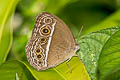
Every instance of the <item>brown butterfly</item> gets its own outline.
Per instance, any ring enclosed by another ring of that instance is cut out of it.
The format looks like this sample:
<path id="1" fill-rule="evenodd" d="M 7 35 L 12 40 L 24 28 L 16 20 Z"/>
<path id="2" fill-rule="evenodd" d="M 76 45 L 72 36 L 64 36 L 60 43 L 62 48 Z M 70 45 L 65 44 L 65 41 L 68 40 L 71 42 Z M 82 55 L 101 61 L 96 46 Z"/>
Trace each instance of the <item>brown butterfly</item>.
<path id="1" fill-rule="evenodd" d="M 80 46 L 76 45 L 75 40 L 70 30 L 66 24 L 60 19 L 54 15 L 51 14 L 47 12 L 43 12 L 37 16 L 36 19 L 35 25 L 33 31 L 32 30 L 32 35 L 26 46 L 26 53 L 28 61 L 30 64 L 32 66 L 38 70 L 38 71 L 43 70 L 45 70 L 49 68 L 54 67 L 65 61 L 69 59 L 70 60 L 75 54 L 75 52 L 80 48 L 78 47 Z"/>

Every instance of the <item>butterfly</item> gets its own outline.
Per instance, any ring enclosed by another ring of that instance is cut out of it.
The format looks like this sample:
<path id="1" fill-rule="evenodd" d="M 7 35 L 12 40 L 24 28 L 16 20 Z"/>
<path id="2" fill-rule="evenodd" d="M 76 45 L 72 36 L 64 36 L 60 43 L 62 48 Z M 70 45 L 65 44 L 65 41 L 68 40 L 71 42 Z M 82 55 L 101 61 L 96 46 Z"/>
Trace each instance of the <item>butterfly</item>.
<path id="1" fill-rule="evenodd" d="M 36 21 L 32 33 L 31 37 L 28 42 L 25 49 L 26 51 L 26 53 L 27 59 L 31 66 L 33 66 L 37 71 L 44 70 L 48 69 L 49 68 L 55 67 L 65 61 L 69 59 L 69 60 L 74 56 L 76 51 L 80 48 L 76 43 L 72 33 L 66 24 L 60 19 L 56 16 L 47 12 L 42 12 L 36 17 Z"/>

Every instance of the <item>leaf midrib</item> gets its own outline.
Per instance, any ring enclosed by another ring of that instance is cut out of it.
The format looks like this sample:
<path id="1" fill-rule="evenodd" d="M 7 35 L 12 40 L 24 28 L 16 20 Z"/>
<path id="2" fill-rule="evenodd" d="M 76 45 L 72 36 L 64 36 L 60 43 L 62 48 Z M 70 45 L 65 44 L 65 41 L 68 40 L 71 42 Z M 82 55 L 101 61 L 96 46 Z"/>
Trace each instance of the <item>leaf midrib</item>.
<path id="1" fill-rule="evenodd" d="M 101 50 L 99 58 L 100 58 L 101 57 L 101 53 L 102 53 L 105 47 L 105 46 L 109 41 L 112 37 L 113 36 L 115 36 L 113 35 L 119 31 L 120 30 L 116 31 L 107 39 L 107 40 L 103 46 Z M 97 59 L 99 60 L 101 59 Z"/>

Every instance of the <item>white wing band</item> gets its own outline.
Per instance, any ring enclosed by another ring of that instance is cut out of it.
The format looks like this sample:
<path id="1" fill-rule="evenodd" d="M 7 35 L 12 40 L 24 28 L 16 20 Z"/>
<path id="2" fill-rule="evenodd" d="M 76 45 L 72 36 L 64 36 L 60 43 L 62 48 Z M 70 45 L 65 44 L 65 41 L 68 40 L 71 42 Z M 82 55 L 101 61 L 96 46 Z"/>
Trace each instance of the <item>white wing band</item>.
<path id="1" fill-rule="evenodd" d="M 55 28 L 56 22 L 55 20 L 55 22 L 52 26 L 52 28 L 49 39 L 48 38 L 48 43 L 46 48 L 46 52 L 45 61 L 45 67 L 47 67 L 47 61 L 49 49 L 51 42 L 53 33 Z"/>

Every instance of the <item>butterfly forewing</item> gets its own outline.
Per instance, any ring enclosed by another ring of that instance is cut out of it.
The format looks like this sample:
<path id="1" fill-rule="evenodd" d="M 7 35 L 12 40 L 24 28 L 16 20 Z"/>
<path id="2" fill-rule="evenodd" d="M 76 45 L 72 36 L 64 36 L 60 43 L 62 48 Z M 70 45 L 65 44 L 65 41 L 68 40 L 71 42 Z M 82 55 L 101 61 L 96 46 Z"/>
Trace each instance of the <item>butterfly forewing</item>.
<path id="1" fill-rule="evenodd" d="M 36 17 L 36 22 L 34 28 L 32 32 L 32 35 L 26 46 L 26 52 L 27 58 L 30 64 L 39 71 L 39 70 L 43 70 L 47 68 L 47 61 L 48 53 L 50 45 L 50 42 L 54 31 L 54 27 L 56 23 L 56 21 L 51 16 L 47 14 L 42 13 Z"/>

